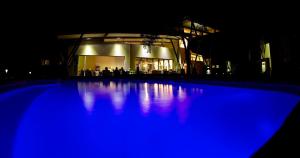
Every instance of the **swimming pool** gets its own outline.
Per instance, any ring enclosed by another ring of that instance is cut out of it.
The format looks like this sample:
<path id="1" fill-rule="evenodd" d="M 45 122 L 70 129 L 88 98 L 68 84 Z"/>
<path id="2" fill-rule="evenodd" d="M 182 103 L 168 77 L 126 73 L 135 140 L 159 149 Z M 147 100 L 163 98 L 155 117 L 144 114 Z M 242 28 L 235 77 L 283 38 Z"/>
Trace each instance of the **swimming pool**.
<path id="1" fill-rule="evenodd" d="M 282 92 L 263 90 L 199 84 L 168 82 L 98 81 L 100 82 L 70 81 L 59 84 L 37 85 L 16 89 L 0 94 L 0 130 L 0 157 L 27 158 L 58 158 L 109 157 L 113 158 L 122 157 L 134 158 L 203 157 L 249 157 L 271 138 L 274 133 L 279 129 L 285 119 L 299 101 L 300 97 L 296 95 Z"/>

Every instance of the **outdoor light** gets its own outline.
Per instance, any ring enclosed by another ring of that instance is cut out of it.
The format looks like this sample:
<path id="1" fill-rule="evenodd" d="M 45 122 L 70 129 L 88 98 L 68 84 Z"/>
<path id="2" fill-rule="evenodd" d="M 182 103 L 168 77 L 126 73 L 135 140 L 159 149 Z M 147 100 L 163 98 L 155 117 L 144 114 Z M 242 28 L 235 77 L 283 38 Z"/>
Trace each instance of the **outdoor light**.
<path id="1" fill-rule="evenodd" d="M 121 44 L 114 44 L 113 48 L 113 52 L 114 56 L 123 56 L 124 54 L 124 49 Z"/>
<path id="2" fill-rule="evenodd" d="M 31 75 L 31 73 L 33 72 L 29 71 L 29 75 Z"/>
<path id="3" fill-rule="evenodd" d="M 211 72 L 208 66 L 207 69 L 206 74 L 209 75 L 211 74 Z"/>
<path id="4" fill-rule="evenodd" d="M 96 53 L 93 46 L 91 45 L 87 45 L 84 47 L 83 54 L 84 55 L 96 55 Z"/>
<path id="5" fill-rule="evenodd" d="M 8 69 L 5 69 L 5 73 L 7 74 L 8 73 Z"/>
<path id="6" fill-rule="evenodd" d="M 261 70 L 262 68 L 262 73 L 266 72 L 266 62 L 264 61 L 262 61 L 261 65 L 262 63 L 261 68 L 262 66 Z"/>

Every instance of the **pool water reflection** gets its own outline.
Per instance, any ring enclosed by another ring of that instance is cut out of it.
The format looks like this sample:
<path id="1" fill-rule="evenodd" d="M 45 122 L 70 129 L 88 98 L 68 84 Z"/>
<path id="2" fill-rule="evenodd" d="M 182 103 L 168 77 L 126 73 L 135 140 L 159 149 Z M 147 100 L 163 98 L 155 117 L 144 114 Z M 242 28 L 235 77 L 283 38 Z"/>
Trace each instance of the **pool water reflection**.
<path id="1" fill-rule="evenodd" d="M 161 116 L 168 116 L 174 108 L 178 115 L 179 122 L 184 122 L 187 115 L 188 99 L 201 96 L 203 93 L 203 89 L 198 87 L 192 88 L 189 92 L 191 97 L 187 97 L 187 89 L 180 86 L 175 86 L 171 84 L 153 83 L 133 83 L 129 82 L 124 84 L 116 82 L 108 81 L 107 83 L 99 82 L 78 82 L 78 90 L 79 94 L 83 101 L 85 107 L 88 112 L 92 113 L 94 107 L 96 102 L 101 103 L 99 104 L 107 103 L 107 98 L 110 98 L 112 108 L 116 114 L 121 114 L 124 109 L 126 99 L 133 99 L 127 103 L 129 106 L 133 104 L 139 106 L 139 110 L 142 116 L 147 116 L 151 112 L 152 112 Z"/>
<path id="2" fill-rule="evenodd" d="M 250 89 L 167 82 L 163 83 L 149 82 L 126 82 L 102 81 L 104 82 L 69 82 L 45 89 L 43 93 L 37 95 L 19 120 L 12 146 L 12 157 L 17 158 L 29 157 L 33 158 L 38 157 L 110 157 L 114 158 L 121 157 L 135 158 L 172 157 L 249 157 L 258 149 L 275 133 L 296 104 L 300 100 L 300 96 L 279 92 Z M 5 102 L 9 103 L 8 97 Z M 3 102 L 0 97 L 0 103 Z"/>

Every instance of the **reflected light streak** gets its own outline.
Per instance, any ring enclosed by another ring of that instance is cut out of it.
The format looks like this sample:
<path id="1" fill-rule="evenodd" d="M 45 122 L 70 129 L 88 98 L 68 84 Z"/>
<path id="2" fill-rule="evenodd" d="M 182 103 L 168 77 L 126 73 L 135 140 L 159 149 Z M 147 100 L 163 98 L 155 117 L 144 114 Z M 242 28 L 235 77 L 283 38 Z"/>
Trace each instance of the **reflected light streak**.
<path id="1" fill-rule="evenodd" d="M 158 84 L 156 82 L 153 87 L 154 87 L 154 100 L 157 100 L 159 96 Z"/>
<path id="2" fill-rule="evenodd" d="M 144 90 L 143 93 L 140 93 L 140 100 L 141 110 L 142 114 L 147 115 L 149 113 L 150 109 L 150 103 L 151 105 L 148 89 L 148 84 L 146 83 L 144 83 L 144 88 L 143 86 Z"/>
<path id="3" fill-rule="evenodd" d="M 177 111 L 179 119 L 180 124 L 181 123 L 185 123 L 186 120 L 188 116 L 188 112 L 189 102 L 188 97 L 186 93 L 186 89 L 185 89 L 180 86 L 179 86 L 178 90 L 178 94 L 177 99 L 178 99 L 180 103 L 178 104 L 177 105 Z"/>
<path id="4" fill-rule="evenodd" d="M 113 106 L 116 112 L 118 113 L 123 111 L 124 101 L 125 99 L 123 94 L 121 93 L 123 92 L 116 92 L 112 93 L 111 97 Z"/>
<path id="5" fill-rule="evenodd" d="M 159 114 L 164 115 L 168 115 L 172 110 L 173 94 L 173 90 L 172 85 L 159 84 L 158 87 L 159 96 L 158 97 L 156 100 L 156 105 L 158 109 Z"/>
<path id="6" fill-rule="evenodd" d="M 85 92 L 83 96 L 83 100 L 84 104 L 85 107 L 88 112 L 92 112 L 94 107 L 95 99 L 92 93 L 90 92 Z"/>
<path id="7" fill-rule="evenodd" d="M 177 112 L 180 120 L 184 120 L 187 116 L 188 104 L 189 104 L 188 97 L 186 89 L 180 86 L 176 88 L 176 97 L 175 99 L 173 85 L 169 84 L 154 83 L 154 84 L 145 83 L 135 84 L 126 84 L 110 81 L 104 83 L 100 82 L 98 83 L 82 82 L 78 83 L 78 89 L 79 93 L 83 100 L 85 108 L 89 112 L 93 111 L 94 105 L 97 102 L 101 103 L 103 98 L 105 102 L 106 100 L 102 96 L 109 96 L 112 108 L 116 114 L 121 114 L 124 110 L 125 103 L 128 93 L 130 93 L 130 89 L 135 89 L 138 91 L 131 93 L 135 93 L 137 92 L 138 96 L 139 108 L 142 115 L 148 115 L 153 107 L 154 112 L 162 116 L 169 116 L 174 108 Z M 190 89 L 193 94 L 202 94 L 203 90 L 195 87 Z"/>
<path id="8" fill-rule="evenodd" d="M 181 101 L 182 101 L 187 97 L 186 94 L 185 90 L 180 86 L 179 85 L 178 92 L 178 100 Z"/>

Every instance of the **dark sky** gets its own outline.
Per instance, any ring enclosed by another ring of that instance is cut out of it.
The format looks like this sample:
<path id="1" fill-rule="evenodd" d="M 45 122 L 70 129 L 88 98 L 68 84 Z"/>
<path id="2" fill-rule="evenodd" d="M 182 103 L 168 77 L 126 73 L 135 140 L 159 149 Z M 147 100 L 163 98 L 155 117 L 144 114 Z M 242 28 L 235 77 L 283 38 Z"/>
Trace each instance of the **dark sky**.
<path id="1" fill-rule="evenodd" d="M 203 23 L 223 28 L 230 28 L 234 27 L 246 31 L 252 31 L 258 28 L 279 28 L 288 25 L 294 25 L 298 18 L 298 5 L 286 2 L 262 1 L 259 2 L 251 1 L 232 2 L 228 1 L 214 1 L 210 2 L 202 1 L 152 1 L 140 1 L 139 3 L 131 1 L 102 1 L 97 3 L 93 2 L 71 2 L 65 3 L 61 2 L 57 3 L 42 3 L 40 4 L 27 2 L 10 5 L 7 10 L 1 10 L 2 31 L 9 33 L 49 34 L 58 33 L 89 32 L 107 32 L 124 31 L 135 31 L 139 32 L 145 30 L 169 29 L 167 28 L 177 23 L 175 22 L 183 16 L 190 15 L 198 19 Z"/>
<path id="2" fill-rule="evenodd" d="M 220 28 L 222 30 L 236 34 L 257 34 L 266 33 L 270 34 L 285 33 L 289 33 L 298 30 L 298 17 L 296 5 L 291 4 L 287 5 L 282 4 L 270 5 L 274 3 L 260 3 L 254 4 L 243 2 L 241 4 L 225 2 L 214 2 L 210 4 L 206 4 L 202 2 L 185 1 L 180 3 L 173 1 L 170 3 L 163 3 L 160 1 L 141 1 L 138 5 L 134 5 L 129 1 L 121 1 L 123 2 L 101 3 L 80 3 L 72 2 L 65 4 L 50 4 L 44 3 L 40 5 L 23 4 L 13 5 L 7 11 L 1 10 L 1 19 L 2 45 L 0 66 L 14 63 L 24 65 L 25 63 L 30 64 L 37 57 L 42 54 L 48 54 L 56 51 L 56 34 L 87 32 L 151 32 L 170 31 L 174 25 L 176 25 L 180 19 L 186 15 L 190 15 L 197 19 L 202 23 Z M 17 56 L 19 60 L 14 60 Z M 27 60 L 28 58 L 33 60 Z"/>

